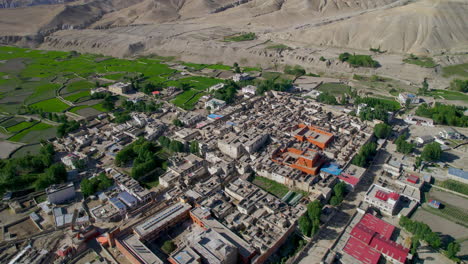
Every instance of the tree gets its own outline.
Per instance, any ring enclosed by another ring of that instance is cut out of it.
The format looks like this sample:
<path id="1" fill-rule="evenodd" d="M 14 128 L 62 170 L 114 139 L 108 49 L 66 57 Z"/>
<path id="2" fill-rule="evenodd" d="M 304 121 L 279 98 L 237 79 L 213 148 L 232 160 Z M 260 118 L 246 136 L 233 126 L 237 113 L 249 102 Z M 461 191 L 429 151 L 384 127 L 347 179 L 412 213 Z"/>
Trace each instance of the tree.
<path id="1" fill-rule="evenodd" d="M 184 125 L 182 121 L 178 119 L 175 119 L 172 121 L 173 125 L 180 127 L 183 127 Z"/>
<path id="2" fill-rule="evenodd" d="M 309 217 L 305 214 L 301 216 L 298 221 L 299 228 L 303 235 L 310 237 L 312 226 L 311 219 L 310 221 Z"/>
<path id="3" fill-rule="evenodd" d="M 417 250 L 420 245 L 419 239 L 420 240 L 418 236 L 413 236 L 411 240 L 411 254 L 414 255 L 417 251 Z"/>
<path id="4" fill-rule="evenodd" d="M 449 89 L 452 90 L 463 92 L 468 92 L 468 80 L 464 80 L 456 79 L 451 81 Z"/>
<path id="5" fill-rule="evenodd" d="M 408 109 L 410 108 L 411 103 L 411 99 L 409 98 L 408 97 L 405 101 L 405 108 Z"/>
<path id="6" fill-rule="evenodd" d="M 307 213 L 309 217 L 311 220 L 316 219 L 320 219 L 320 217 L 322 209 L 322 205 L 319 200 L 314 200 L 314 201 L 308 204 L 307 207 Z"/>
<path id="7" fill-rule="evenodd" d="M 173 252 L 176 248 L 176 246 L 174 242 L 170 240 L 166 240 L 168 241 L 165 241 L 162 247 L 161 246 L 162 251 L 168 255 Z"/>
<path id="8" fill-rule="evenodd" d="M 106 97 L 103 102 L 102 105 L 102 106 L 105 110 L 110 111 L 114 110 L 115 106 L 115 103 L 113 99 L 111 98 L 113 97 Z"/>
<path id="9" fill-rule="evenodd" d="M 439 160 L 441 156 L 442 151 L 439 143 L 435 142 L 434 142 L 426 145 L 425 145 L 421 154 L 421 158 L 426 161 L 430 161 Z"/>
<path id="10" fill-rule="evenodd" d="M 392 129 L 391 126 L 388 125 L 384 123 L 380 123 L 382 124 L 377 124 L 374 128 L 374 133 L 376 137 L 382 139 L 387 138 L 390 134 Z"/>
<path id="11" fill-rule="evenodd" d="M 234 69 L 234 72 L 237 73 L 241 73 L 241 70 L 238 63 L 236 61 L 233 65 Z"/>
<path id="12" fill-rule="evenodd" d="M 78 159 L 80 160 L 75 160 L 72 162 L 74 166 L 77 170 L 81 171 L 85 169 L 87 164 L 85 160 L 83 159 Z"/>
<path id="13" fill-rule="evenodd" d="M 426 79 L 425 77 L 422 83 L 422 87 L 418 89 L 418 94 L 423 95 L 427 94 L 429 90 L 429 85 L 427 81 L 427 77 Z"/>
<path id="14" fill-rule="evenodd" d="M 451 259 L 455 259 L 457 254 L 460 250 L 460 244 L 456 242 L 451 242 L 447 247 L 446 255 Z"/>
<path id="15" fill-rule="evenodd" d="M 400 135 L 395 142 L 395 143 L 397 147 L 397 152 L 399 152 L 405 154 L 410 154 L 413 150 L 415 146 L 415 145 L 406 141 L 406 135 Z"/>
<path id="16" fill-rule="evenodd" d="M 189 83 L 181 82 L 183 83 L 179 83 L 178 88 L 184 91 L 187 91 L 191 89 L 192 87 Z"/>
<path id="17" fill-rule="evenodd" d="M 193 154 L 199 154 L 200 150 L 199 149 L 199 143 L 196 141 L 191 141 L 190 144 L 190 152 Z"/>
<path id="18" fill-rule="evenodd" d="M 318 59 L 323 62 L 324 61 L 326 61 L 326 59 L 322 56 Z"/>
<path id="19" fill-rule="evenodd" d="M 317 97 L 317 101 L 322 102 L 326 104 L 337 105 L 338 103 L 335 96 L 332 95 L 327 92 L 323 92 Z"/>

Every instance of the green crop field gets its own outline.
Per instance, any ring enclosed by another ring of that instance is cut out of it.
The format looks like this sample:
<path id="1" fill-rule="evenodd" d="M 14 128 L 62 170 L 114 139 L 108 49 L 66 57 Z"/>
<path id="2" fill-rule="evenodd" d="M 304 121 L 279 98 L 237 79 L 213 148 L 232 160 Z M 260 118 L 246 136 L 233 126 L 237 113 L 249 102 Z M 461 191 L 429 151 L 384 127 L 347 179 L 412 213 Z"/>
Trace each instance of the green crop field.
<path id="1" fill-rule="evenodd" d="M 110 74 L 102 76 L 107 79 L 114 80 L 123 80 L 126 75 L 125 73 L 117 73 L 113 74 Z"/>
<path id="2" fill-rule="evenodd" d="M 30 127 L 36 123 L 30 122 L 25 121 L 20 123 L 19 123 L 13 126 L 8 127 L 6 128 L 8 132 L 13 133 L 20 131 L 26 128 Z"/>
<path id="3" fill-rule="evenodd" d="M 241 69 L 245 72 L 252 72 L 256 71 L 260 72 L 261 70 L 260 68 L 256 67 L 244 67 Z"/>
<path id="4" fill-rule="evenodd" d="M 92 106 L 91 107 L 98 111 L 103 112 L 107 112 L 107 111 L 104 107 L 103 109 L 102 103 L 97 104 Z"/>
<path id="5" fill-rule="evenodd" d="M 69 92 L 69 93 L 78 91 L 83 90 L 88 90 L 95 87 L 95 84 L 84 80 L 80 80 L 82 81 L 78 81 L 68 84 L 66 87 L 67 92 Z"/>
<path id="6" fill-rule="evenodd" d="M 327 92 L 331 94 L 336 96 L 338 95 L 342 95 L 345 93 L 349 93 L 350 91 L 350 87 L 344 84 L 338 83 L 325 83 L 316 88 L 320 91 Z"/>
<path id="7" fill-rule="evenodd" d="M 468 195 L 468 184 L 463 183 L 458 181 L 452 180 L 447 180 L 443 181 L 436 181 L 436 183 L 435 184 L 444 188 L 457 192 L 467 195 Z"/>
<path id="8" fill-rule="evenodd" d="M 410 57 L 403 60 L 406 63 L 413 64 L 417 65 L 421 67 L 430 68 L 436 67 L 437 65 L 432 58 L 428 57 L 419 57 L 413 56 L 415 57 Z"/>
<path id="9" fill-rule="evenodd" d="M 453 100 L 468 101 L 468 95 L 465 94 L 460 92 L 445 90 L 432 90 L 428 93 L 432 96 L 437 99 L 442 98 L 448 100 Z"/>
<path id="10" fill-rule="evenodd" d="M 80 111 L 78 110 L 87 108 L 91 107 L 87 105 L 82 105 L 80 106 L 76 106 L 70 109 L 69 112 L 71 112 L 77 114 L 78 114 L 77 111 Z"/>
<path id="11" fill-rule="evenodd" d="M 233 68 L 231 67 L 226 65 L 218 64 L 212 64 L 214 65 L 209 65 L 205 68 L 211 69 L 220 70 L 230 70 Z"/>
<path id="12" fill-rule="evenodd" d="M 46 112 L 62 112 L 68 108 L 69 108 L 69 106 L 58 99 L 57 98 L 53 98 L 51 99 L 50 99 L 33 104 L 30 106 L 32 107 L 41 109 Z"/>
<path id="13" fill-rule="evenodd" d="M 23 118 L 18 117 L 14 117 L 3 121 L 0 124 L 0 126 L 7 128 L 8 127 L 14 126 L 20 123 L 25 121 L 25 119 Z"/>
<path id="14" fill-rule="evenodd" d="M 48 139 L 54 137 L 56 134 L 56 128 L 50 125 L 43 123 L 39 123 L 23 131 L 16 134 L 8 139 L 8 140 L 17 142 L 32 143 L 36 143 L 41 141 L 39 140 Z"/>
<path id="15" fill-rule="evenodd" d="M 259 176 L 255 176 L 253 182 L 256 185 L 270 193 L 280 198 L 284 197 L 289 191 L 288 187 L 284 185 L 269 179 Z"/>
<path id="16" fill-rule="evenodd" d="M 80 91 L 82 92 L 75 93 L 71 95 L 64 97 L 64 99 L 69 101 L 71 102 L 75 102 L 84 97 L 89 97 L 90 95 L 90 91 Z"/>
<path id="17" fill-rule="evenodd" d="M 454 65 L 443 67 L 442 71 L 444 77 L 456 76 L 468 78 L 468 63 L 466 63 L 462 64 Z"/>

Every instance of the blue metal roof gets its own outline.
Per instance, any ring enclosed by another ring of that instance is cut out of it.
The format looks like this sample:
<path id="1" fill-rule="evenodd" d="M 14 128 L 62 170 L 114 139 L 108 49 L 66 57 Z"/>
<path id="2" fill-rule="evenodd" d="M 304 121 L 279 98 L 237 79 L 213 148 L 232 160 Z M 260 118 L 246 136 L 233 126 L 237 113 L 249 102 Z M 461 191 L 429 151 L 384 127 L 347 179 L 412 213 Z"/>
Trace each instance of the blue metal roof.
<path id="1" fill-rule="evenodd" d="M 448 173 L 451 175 L 456 176 L 462 178 L 466 180 L 468 180 L 468 172 L 463 170 L 451 167 L 448 169 Z"/>
<path id="2" fill-rule="evenodd" d="M 131 206 L 135 205 L 138 201 L 135 197 L 128 193 L 129 192 L 124 191 L 124 192 L 119 193 L 117 197 L 124 202 L 127 206 Z"/>
<path id="3" fill-rule="evenodd" d="M 119 209 L 124 209 L 127 207 L 116 197 L 112 198 L 111 197 L 110 201 L 113 205 Z"/>
<path id="4" fill-rule="evenodd" d="M 336 176 L 340 175 L 342 171 L 337 164 L 333 163 L 331 163 L 324 165 L 320 170 L 331 174 Z"/>

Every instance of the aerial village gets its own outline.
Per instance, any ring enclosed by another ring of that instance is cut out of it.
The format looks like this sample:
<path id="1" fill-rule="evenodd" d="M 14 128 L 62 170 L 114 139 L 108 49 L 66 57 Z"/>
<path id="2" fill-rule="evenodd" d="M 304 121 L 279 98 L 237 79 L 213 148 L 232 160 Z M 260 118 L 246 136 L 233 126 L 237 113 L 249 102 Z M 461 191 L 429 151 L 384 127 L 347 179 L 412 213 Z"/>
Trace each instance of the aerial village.
<path id="1" fill-rule="evenodd" d="M 202 98 L 196 111 L 187 111 L 160 99 L 178 92 L 176 86 L 153 92 L 151 96 L 132 91 L 129 83 L 119 83 L 95 89 L 91 93 L 111 93 L 133 100 L 155 100 L 162 105 L 155 113 L 132 112 L 128 121 L 118 124 L 110 122 L 113 112 L 85 118 L 79 129 L 49 142 L 55 150 L 55 158 L 67 166 L 67 183 L 49 186 L 44 192 L 24 194 L 6 193 L 2 204 L 15 215 L 13 223 L 0 214 L 2 225 L 0 262 L 7 263 L 116 263 L 147 264 L 168 263 L 177 264 L 200 263 L 411 263 L 415 253 L 431 255 L 435 264 L 449 260 L 442 254 L 421 250 L 421 246 L 433 243 L 428 239 L 421 239 L 423 245 L 414 247 L 413 232 L 401 225 L 425 203 L 435 210 L 442 205 L 437 199 L 426 201 L 423 194 L 438 176 L 467 183 L 467 172 L 442 162 L 431 171 L 423 169 L 433 163 L 424 161 L 420 165 L 415 155 L 398 153 L 398 138 L 409 133 L 411 142 L 420 147 L 438 141 L 444 151 L 451 149 L 447 140 L 463 139 L 465 135 L 450 127 L 435 128 L 433 120 L 415 115 L 397 118 L 395 112 L 386 113 L 393 125 L 383 137 L 374 132 L 383 122 L 379 120 L 362 120 L 358 114 L 371 108 L 366 104 L 330 105 L 315 99 L 322 93 L 314 89 L 313 83 L 327 80 L 300 78 L 294 83 L 294 91 L 267 91 L 260 96 L 255 85 L 246 85 L 239 90 L 233 103 L 210 97 Z M 397 99 L 402 103 L 420 104 L 416 95 L 401 93 Z M 246 73 L 230 77 L 235 83 L 252 78 Z M 212 90 L 223 89 L 224 83 L 208 88 Z M 430 126 L 436 134 L 425 134 Z M 440 172 L 448 166 L 448 172 Z"/>

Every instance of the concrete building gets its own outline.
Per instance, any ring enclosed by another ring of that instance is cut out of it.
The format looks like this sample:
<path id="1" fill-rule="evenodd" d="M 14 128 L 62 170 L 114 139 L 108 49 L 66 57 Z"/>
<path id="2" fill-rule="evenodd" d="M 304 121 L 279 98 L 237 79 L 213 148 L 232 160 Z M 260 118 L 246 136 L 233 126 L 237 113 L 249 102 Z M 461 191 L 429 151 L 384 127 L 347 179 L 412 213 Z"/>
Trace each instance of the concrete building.
<path id="1" fill-rule="evenodd" d="M 164 262 L 160 259 L 143 243 L 134 235 L 128 235 L 121 238 L 116 239 L 116 246 L 119 251 L 127 258 L 130 263 L 135 264 L 163 264 Z"/>
<path id="2" fill-rule="evenodd" d="M 194 232 L 188 235 L 187 238 L 193 250 L 198 253 L 199 257 L 200 255 L 203 263 L 212 264 L 236 264 L 237 262 L 238 251 L 237 247 L 217 232 L 210 228 L 200 233 Z"/>
<path id="3" fill-rule="evenodd" d="M 236 74 L 232 77 L 233 81 L 238 82 L 246 80 L 249 80 L 253 78 L 248 74 L 246 73 L 239 73 L 241 74 Z"/>
<path id="4" fill-rule="evenodd" d="M 132 84 L 128 83 L 117 82 L 117 83 L 110 85 L 108 88 L 109 91 L 115 94 L 126 94 L 132 91 L 131 85 Z"/>
<path id="5" fill-rule="evenodd" d="M 53 185 L 45 189 L 47 195 L 48 201 L 49 203 L 54 204 L 61 204 L 70 201 L 74 199 L 76 195 L 75 189 L 73 183 L 69 183 L 67 184 L 57 185 Z"/>
<path id="6" fill-rule="evenodd" d="M 407 115 L 405 119 L 405 122 L 408 124 L 423 126 L 427 126 L 432 127 L 434 126 L 434 121 L 431 119 L 423 117 L 412 115 Z"/>
<path id="7" fill-rule="evenodd" d="M 168 260 L 171 264 L 189 264 L 202 263 L 202 259 L 201 259 L 200 255 L 191 248 L 187 246 L 182 246 L 184 247 L 180 247 L 172 253 Z"/>
<path id="8" fill-rule="evenodd" d="M 144 240 L 149 240 L 153 238 L 159 234 L 163 230 L 165 230 L 175 225 L 189 216 L 189 212 L 192 207 L 188 204 L 182 203 L 177 203 L 159 212 L 152 217 L 148 219 L 142 223 L 138 225 L 133 228 L 134 232 L 139 239 Z"/>
<path id="9" fill-rule="evenodd" d="M 417 104 L 421 101 L 420 100 L 416 95 L 409 93 L 400 93 L 398 96 L 398 100 L 402 105 L 406 104 L 406 101 L 409 100 L 410 104 Z"/>
<path id="10" fill-rule="evenodd" d="M 400 195 L 397 193 L 391 190 L 375 184 L 373 184 L 366 193 L 364 201 L 374 207 L 378 209 L 383 213 L 390 215 L 394 215 L 396 212 L 397 206 L 399 202 Z"/>
<path id="11" fill-rule="evenodd" d="M 245 95 L 253 96 L 256 95 L 257 87 L 252 85 L 248 85 L 242 88 L 242 93 Z"/>
<path id="12" fill-rule="evenodd" d="M 225 107 L 226 106 L 226 102 L 225 101 L 214 98 L 205 103 L 205 108 L 206 108 L 210 107 L 212 111 L 213 110 L 219 110 Z"/>

